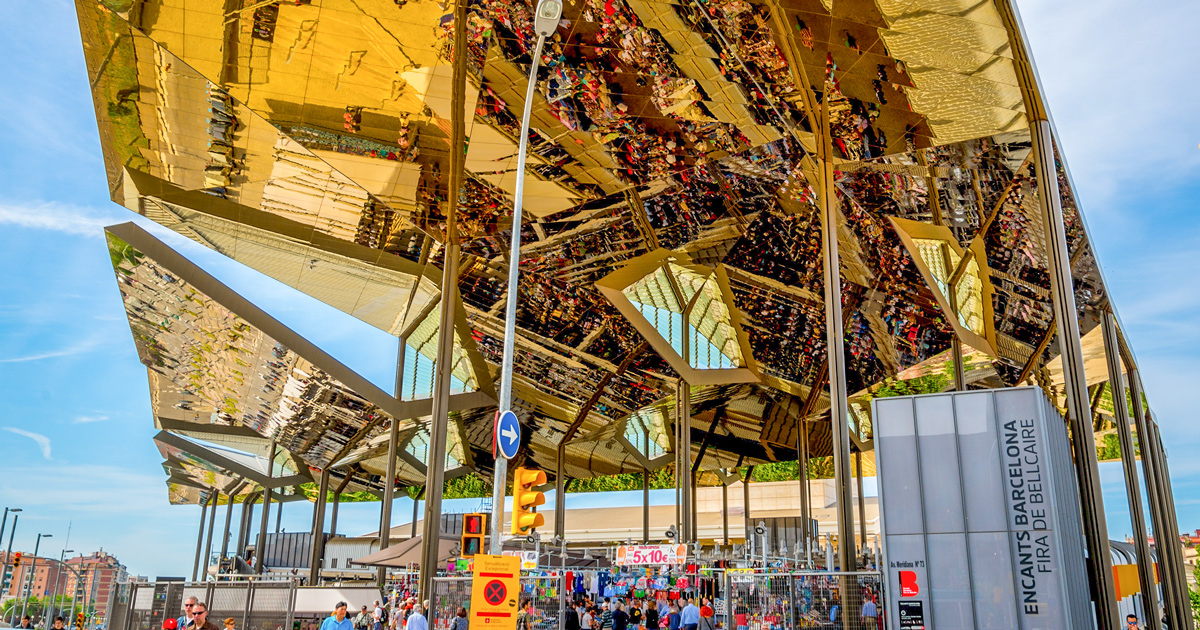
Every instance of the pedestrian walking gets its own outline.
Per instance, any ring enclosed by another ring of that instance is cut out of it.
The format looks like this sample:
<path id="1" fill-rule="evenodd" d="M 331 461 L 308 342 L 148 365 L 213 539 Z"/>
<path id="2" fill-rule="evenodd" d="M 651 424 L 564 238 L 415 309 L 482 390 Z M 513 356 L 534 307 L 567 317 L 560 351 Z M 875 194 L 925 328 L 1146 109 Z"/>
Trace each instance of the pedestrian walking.
<path id="1" fill-rule="evenodd" d="M 355 630 L 369 630 L 372 620 L 372 616 L 366 605 L 363 605 L 359 613 L 355 617 L 353 623 Z"/>
<path id="2" fill-rule="evenodd" d="M 450 630 L 468 630 L 469 626 L 469 621 L 465 607 L 458 607 L 454 618 L 451 625 Z"/>
<path id="3" fill-rule="evenodd" d="M 684 630 L 698 630 L 700 619 L 700 610 L 695 604 L 693 599 L 688 598 L 686 604 L 680 614 L 680 622 Z"/>
<path id="4" fill-rule="evenodd" d="M 419 604 L 414 604 L 412 611 L 407 620 L 406 627 L 407 630 L 429 630 L 428 623 L 423 613 L 425 608 Z"/>
<path id="5" fill-rule="evenodd" d="M 208 612 L 207 605 L 203 602 L 196 602 L 193 607 L 192 612 L 192 621 L 194 630 L 218 630 L 217 626 L 208 619 Z"/>
<path id="6" fill-rule="evenodd" d="M 183 606 L 184 610 L 184 614 L 177 618 L 177 628 L 180 630 L 184 630 L 192 625 L 192 611 L 198 600 L 194 595 L 185 599 Z"/>
<path id="7" fill-rule="evenodd" d="M 229 617 L 224 620 L 224 630 L 236 630 L 236 621 L 234 617 Z"/>
<path id="8" fill-rule="evenodd" d="M 320 630 L 353 630 L 353 621 L 347 617 L 347 604 L 343 601 L 339 601 L 335 606 L 333 613 L 322 622 Z"/>

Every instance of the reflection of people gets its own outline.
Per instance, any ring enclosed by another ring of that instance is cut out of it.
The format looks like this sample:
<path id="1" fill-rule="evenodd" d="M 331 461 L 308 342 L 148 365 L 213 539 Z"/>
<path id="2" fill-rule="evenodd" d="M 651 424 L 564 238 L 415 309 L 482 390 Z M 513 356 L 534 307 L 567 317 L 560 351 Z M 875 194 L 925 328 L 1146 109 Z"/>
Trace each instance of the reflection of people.
<path id="1" fill-rule="evenodd" d="M 234 617 L 229 617 L 224 620 L 224 630 L 236 630 L 235 627 L 236 622 Z"/>
<path id="2" fill-rule="evenodd" d="M 1138 623 L 1138 617 L 1134 614 L 1128 614 L 1126 617 L 1126 630 L 1141 630 L 1141 627 Z"/>

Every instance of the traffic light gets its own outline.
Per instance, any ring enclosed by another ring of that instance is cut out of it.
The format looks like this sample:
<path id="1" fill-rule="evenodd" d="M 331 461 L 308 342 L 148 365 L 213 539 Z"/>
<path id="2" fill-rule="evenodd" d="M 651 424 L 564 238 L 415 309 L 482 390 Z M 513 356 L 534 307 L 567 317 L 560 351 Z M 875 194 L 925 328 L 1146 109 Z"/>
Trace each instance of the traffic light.
<path id="1" fill-rule="evenodd" d="M 511 529 L 511 535 L 526 535 L 544 524 L 544 517 L 536 512 L 536 506 L 544 504 L 545 500 L 543 493 L 533 488 L 543 485 L 547 482 L 547 476 L 543 471 L 535 469 L 516 468 L 514 472 L 513 491 L 513 517 Z"/>
<path id="2" fill-rule="evenodd" d="M 479 513 L 472 513 L 463 515 L 463 522 L 461 542 L 461 557 L 472 557 L 482 552 L 484 538 L 486 530 L 486 515 Z"/>
<path id="3" fill-rule="evenodd" d="M 83 612 L 78 612 L 76 618 L 75 623 L 77 630 L 83 630 L 84 624 L 85 616 Z"/>
<path id="4" fill-rule="evenodd" d="M 17 551 L 14 555 L 12 565 L 15 573 L 18 568 L 20 567 L 22 558 L 22 553 Z"/>

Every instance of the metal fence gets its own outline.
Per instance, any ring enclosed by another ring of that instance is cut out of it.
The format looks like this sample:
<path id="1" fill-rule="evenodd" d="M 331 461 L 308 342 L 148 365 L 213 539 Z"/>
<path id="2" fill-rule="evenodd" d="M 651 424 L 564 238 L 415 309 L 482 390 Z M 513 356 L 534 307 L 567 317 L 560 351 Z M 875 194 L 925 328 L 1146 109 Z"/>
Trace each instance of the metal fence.
<path id="1" fill-rule="evenodd" d="M 136 583 L 121 586 L 114 604 L 110 607 L 106 624 L 107 630 L 160 630 L 164 621 L 169 618 L 177 618 L 183 614 L 183 602 L 189 597 L 194 597 L 208 605 L 208 619 L 220 627 L 224 619 L 232 617 L 240 630 L 291 630 L 297 583 L 290 581 L 263 581 L 257 582 L 187 583 L 183 582 Z"/>
<path id="2" fill-rule="evenodd" d="M 853 572 L 740 573 L 732 570 L 727 576 L 730 617 L 727 624 L 733 630 L 790 630 L 806 628 L 841 628 L 847 630 L 883 630 L 886 605 L 880 572 Z"/>
<path id="3" fill-rule="evenodd" d="M 520 601 L 528 601 L 533 607 L 532 617 L 529 621 L 529 630 L 558 630 L 564 626 L 566 601 L 563 576 L 520 577 L 521 590 Z M 458 607 L 463 607 L 469 614 L 472 585 L 471 577 L 434 578 L 429 600 L 430 608 L 428 616 L 432 630 L 449 630 Z"/>

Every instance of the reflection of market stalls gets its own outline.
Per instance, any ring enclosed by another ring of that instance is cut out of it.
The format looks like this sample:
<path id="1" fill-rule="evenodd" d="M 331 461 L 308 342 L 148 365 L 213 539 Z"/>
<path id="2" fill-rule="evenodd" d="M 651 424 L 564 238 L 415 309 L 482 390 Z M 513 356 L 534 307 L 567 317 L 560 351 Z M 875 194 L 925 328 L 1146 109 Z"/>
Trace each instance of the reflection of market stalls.
<path id="1" fill-rule="evenodd" d="M 851 466 L 874 448 L 870 399 L 911 389 L 998 388 L 1034 383 L 1069 408 L 1081 481 L 1094 469 L 1088 424 L 1101 431 L 1126 425 L 1120 406 L 1103 406 L 1125 370 L 1141 404 L 1133 354 L 1123 344 L 1066 168 L 1059 158 L 1015 14 L 1007 0 L 898 3 L 812 0 L 664 4 L 632 0 L 570 2 L 546 53 L 535 99 L 520 285 L 506 286 L 508 214 L 521 93 L 532 44 L 528 6 L 499 0 L 472 2 L 461 22 L 464 50 L 451 51 L 455 21 L 433 3 L 281 4 L 215 10 L 179 0 L 132 0 L 119 6 L 76 0 L 112 197 L 126 207 L 403 339 L 398 397 L 416 399 L 461 390 L 447 430 L 451 474 L 489 474 L 492 408 L 480 407 L 495 387 L 508 290 L 519 291 L 515 403 L 527 436 L 523 463 L 550 469 L 561 491 L 569 479 L 679 467 L 681 528 L 687 530 L 692 473 L 735 482 L 732 469 L 838 453 L 839 492 L 849 493 Z M 307 371 L 298 352 L 278 357 L 245 335 L 221 361 L 210 360 L 203 339 L 139 343 L 144 356 L 161 357 L 168 375 L 150 374 L 167 419 L 213 425 L 172 406 L 204 400 L 206 413 L 225 412 L 261 438 L 278 433 L 299 476 L 311 465 L 336 487 L 386 487 L 419 484 L 429 463 L 422 422 L 406 424 L 403 449 L 354 406 L 395 410 L 391 396 Z M 1175 529 L 1152 419 L 1136 410 L 1157 538 Z M 823 249 L 838 243 L 841 304 L 826 304 Z M 1102 512 L 1084 484 L 1084 515 L 1094 544 Z M 441 286 L 448 255 L 461 258 L 455 286 Z M 454 334 L 438 353 L 443 297 Z M 286 363 L 287 379 L 236 364 Z M 171 379 L 172 361 L 195 367 L 181 383 Z M 436 368 L 445 366 L 451 387 L 434 388 Z M 454 76 L 465 76 L 463 103 L 454 102 Z M 315 397 L 278 406 L 282 392 Z M 432 406 L 389 417 L 421 418 Z M 462 249 L 448 238 L 452 213 Z M 230 333 L 201 317 L 203 330 Z M 466 145 L 450 146 L 460 124 Z M 844 334 L 826 334 L 839 315 Z M 365 430 L 343 458 L 333 456 Z M 839 518 L 846 538 L 853 518 Z"/>

